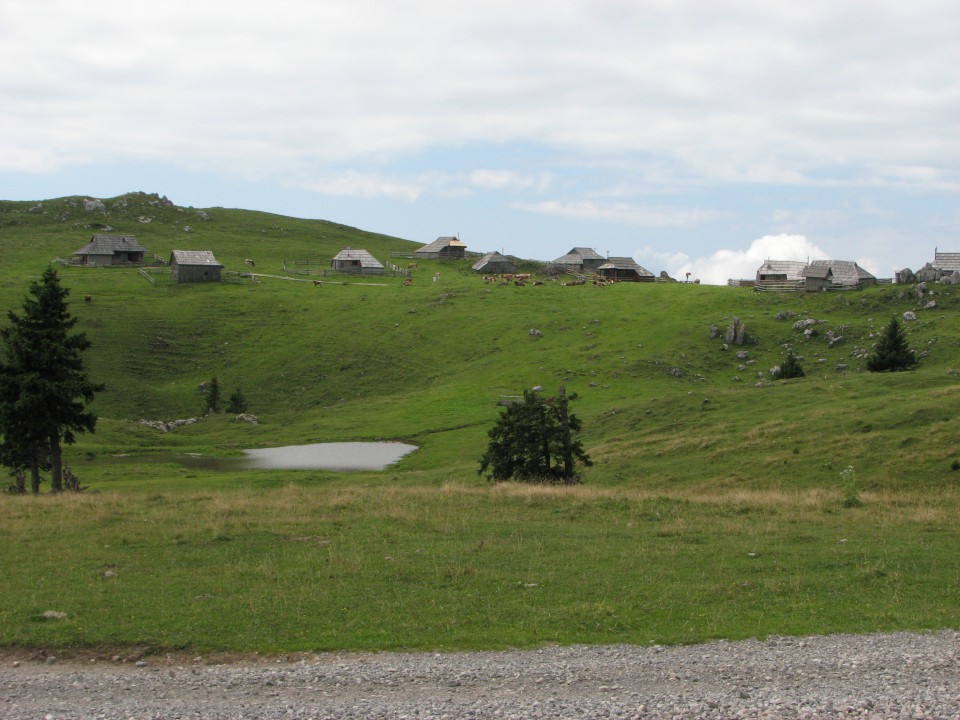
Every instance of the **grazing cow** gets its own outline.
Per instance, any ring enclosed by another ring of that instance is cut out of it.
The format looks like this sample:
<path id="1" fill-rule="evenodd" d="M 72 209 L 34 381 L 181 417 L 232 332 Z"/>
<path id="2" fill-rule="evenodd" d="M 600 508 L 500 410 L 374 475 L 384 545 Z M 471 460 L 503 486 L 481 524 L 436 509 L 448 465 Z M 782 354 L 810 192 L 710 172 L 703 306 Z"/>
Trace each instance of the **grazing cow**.
<path id="1" fill-rule="evenodd" d="M 92 295 L 86 295 L 84 298 L 84 302 L 90 304 L 88 303 L 92 303 Z"/>
<path id="2" fill-rule="evenodd" d="M 403 283 L 403 286 L 407 287 L 412 285 L 412 279 L 410 278 L 406 278 Z"/>
<path id="3" fill-rule="evenodd" d="M 323 281 L 319 280 L 313 280 L 313 283 L 315 287 L 322 287 L 323 283 Z"/>
<path id="4" fill-rule="evenodd" d="M 501 279 L 508 282 L 513 280 L 515 275 L 511 274 L 501 274 Z"/>
<path id="5" fill-rule="evenodd" d="M 418 265 L 414 262 L 415 263 L 408 263 L 407 268 L 409 270 L 413 270 L 417 269 Z"/>
<path id="6" fill-rule="evenodd" d="M 255 261 L 252 259 L 248 258 L 244 260 L 245 264 L 250 267 L 255 267 Z"/>
<path id="7" fill-rule="evenodd" d="M 525 282 L 521 280 L 515 278 L 514 282 L 515 286 L 519 287 L 523 287 L 525 286 Z"/>
<path id="8" fill-rule="evenodd" d="M 526 273 L 522 274 L 515 274 L 513 279 L 523 281 L 530 279 L 531 275 L 532 274 Z"/>

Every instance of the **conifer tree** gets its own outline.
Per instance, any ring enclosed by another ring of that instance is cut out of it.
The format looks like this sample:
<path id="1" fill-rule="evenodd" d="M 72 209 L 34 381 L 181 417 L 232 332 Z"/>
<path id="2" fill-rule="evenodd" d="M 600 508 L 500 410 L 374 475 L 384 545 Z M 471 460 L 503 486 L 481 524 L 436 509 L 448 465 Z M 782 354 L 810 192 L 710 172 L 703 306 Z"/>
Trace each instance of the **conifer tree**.
<path id="1" fill-rule="evenodd" d="M 22 313 L 8 312 L 9 324 L 0 331 L 0 461 L 15 473 L 30 471 L 32 492 L 39 492 L 41 470 L 51 470 L 51 491 L 63 490 L 62 443 L 75 443 L 76 433 L 95 431 L 96 416 L 85 408 L 105 386 L 89 381 L 82 354 L 91 344 L 84 333 L 70 334 L 78 319 L 70 315 L 67 302 L 69 290 L 63 287 L 55 270 L 47 268 L 39 281 L 31 282 Z"/>
<path id="2" fill-rule="evenodd" d="M 584 450 L 581 442 L 576 436 L 582 426 L 578 417 L 568 411 L 568 399 L 562 387 L 557 398 L 544 398 L 535 392 L 525 390 L 522 402 L 508 406 L 488 434 L 490 442 L 487 450 L 481 458 L 478 474 L 491 470 L 488 478 L 495 481 L 516 480 L 526 482 L 542 482 L 572 484 L 580 481 L 576 470 L 577 462 L 589 467 L 593 463 Z"/>
<path id="3" fill-rule="evenodd" d="M 918 360 L 909 347 L 904 329 L 894 315 L 876 345 L 874 352 L 867 358 L 867 369 L 872 372 L 893 372 L 909 370 L 918 365 Z"/>

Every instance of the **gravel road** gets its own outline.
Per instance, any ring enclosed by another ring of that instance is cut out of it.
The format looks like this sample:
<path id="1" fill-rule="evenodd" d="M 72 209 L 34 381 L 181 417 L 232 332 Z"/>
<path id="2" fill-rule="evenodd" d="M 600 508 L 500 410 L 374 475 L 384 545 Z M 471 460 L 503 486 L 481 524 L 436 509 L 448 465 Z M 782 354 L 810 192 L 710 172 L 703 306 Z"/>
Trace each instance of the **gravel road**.
<path id="1" fill-rule="evenodd" d="M 235 658 L 227 664 L 211 658 L 149 656 L 136 662 L 119 658 L 27 659 L 8 654 L 0 657 L 0 717 L 10 720 L 201 718 L 208 719 L 388 718 L 392 719 L 495 718 L 500 720 L 556 718 L 960 718 L 960 633 L 953 630 L 927 634 L 843 635 L 714 643 L 679 647 L 589 646 L 555 647 L 525 651 L 450 653 L 343 653 L 279 659 Z"/>

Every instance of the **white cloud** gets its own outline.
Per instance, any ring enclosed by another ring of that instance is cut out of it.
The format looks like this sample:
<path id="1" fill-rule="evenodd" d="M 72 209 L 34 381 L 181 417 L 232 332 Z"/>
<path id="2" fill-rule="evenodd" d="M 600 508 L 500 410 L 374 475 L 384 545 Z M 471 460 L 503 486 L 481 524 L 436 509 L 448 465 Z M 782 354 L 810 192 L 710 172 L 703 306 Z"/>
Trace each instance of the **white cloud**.
<path id="1" fill-rule="evenodd" d="M 675 256 L 676 263 L 667 271 L 674 277 L 683 279 L 688 271 L 691 279 L 699 279 L 703 284 L 725 285 L 728 279 L 753 279 L 757 270 L 766 259 L 804 261 L 830 258 L 825 252 L 801 235 L 780 234 L 764 236 L 753 241 L 747 249 L 743 250 L 720 249 L 707 257 L 688 258 L 682 255 Z M 644 258 L 644 250 L 638 250 L 637 254 Z"/>
<path id="2" fill-rule="evenodd" d="M 573 201 L 561 201 L 553 200 L 534 203 L 514 203 L 512 207 L 525 211 L 581 220 L 593 220 L 643 226 L 663 227 L 672 226 L 690 226 L 715 220 L 724 216 L 721 212 L 703 209 L 670 207 L 648 207 L 616 202 L 601 202 L 589 200 Z"/>
<path id="3" fill-rule="evenodd" d="M 386 198 L 410 202 L 417 200 L 426 190 L 426 184 L 408 181 L 400 181 L 383 177 L 379 175 L 351 171 L 323 180 L 298 184 L 301 188 L 328 195 L 362 198 Z"/>
<path id="4" fill-rule="evenodd" d="M 469 174 L 469 183 L 474 186 L 494 190 L 527 191 L 544 192 L 550 185 L 553 177 L 548 173 L 526 174 L 504 169 L 497 170 L 491 169 L 478 169 Z"/>
<path id="5" fill-rule="evenodd" d="M 792 5 L 751 0 L 711 5 L 695 0 L 655 3 L 566 1 L 548 5 L 494 0 L 478 5 L 416 0 L 400 5 L 382 0 L 275 0 L 268 12 L 251 0 L 238 0 L 227 13 L 215 5 L 175 0 L 144 7 L 116 0 L 82 4 L 8 0 L 0 6 L 1 168 L 43 168 L 93 159 L 152 158 L 180 164 L 183 157 L 225 173 L 241 168 L 264 177 L 283 177 L 297 160 L 325 161 L 413 153 L 465 143 L 534 143 L 584 154 L 637 153 L 654 156 L 710 182 L 860 182 L 943 187 L 960 182 L 954 115 L 960 94 L 960 53 L 955 37 L 960 7 L 954 0 L 814 0 Z"/>

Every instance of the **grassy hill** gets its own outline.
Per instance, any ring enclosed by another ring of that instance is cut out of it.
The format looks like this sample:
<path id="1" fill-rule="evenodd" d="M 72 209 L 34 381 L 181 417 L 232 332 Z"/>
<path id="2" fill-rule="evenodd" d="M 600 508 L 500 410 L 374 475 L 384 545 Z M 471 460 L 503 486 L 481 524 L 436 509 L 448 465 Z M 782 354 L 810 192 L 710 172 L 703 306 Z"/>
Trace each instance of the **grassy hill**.
<path id="1" fill-rule="evenodd" d="M 363 247 L 382 260 L 422 244 L 329 223 L 240 210 L 180 208 L 143 193 L 104 200 L 104 209 L 85 209 L 84 198 L 0 204 L 0 309 L 19 309 L 30 281 L 55 257 L 67 258 L 96 232 L 130 233 L 163 259 L 174 249 L 211 249 L 229 271 L 246 271 L 245 258 L 255 259 L 259 283 L 233 276 L 217 285 L 175 285 L 162 273 L 151 282 L 133 269 L 61 267 L 81 329 L 91 337 L 90 374 L 108 387 L 95 401 L 99 429 L 68 450 L 69 461 L 96 495 L 0 502 L 0 531 L 34 549 L 26 558 L 3 542 L 12 578 L 0 599 L 0 644 L 132 644 L 239 649 L 346 647 L 477 647 L 545 642 L 678 641 L 784 632 L 938 627 L 957 623 L 960 569 L 955 558 L 960 377 L 960 288 L 934 286 L 935 308 L 924 309 L 913 287 L 887 286 L 840 293 L 769 295 L 747 289 L 663 283 L 570 287 L 545 279 L 544 286 L 487 285 L 463 263 L 420 262 L 408 288 L 397 278 L 326 278 L 322 288 L 282 270 L 286 260 L 325 263 L 343 247 Z M 491 487 L 475 473 L 500 398 L 537 385 L 552 393 L 561 383 L 580 398 L 572 408 L 583 419 L 585 447 L 595 461 L 581 489 Z M 169 459 L 170 451 L 228 455 L 249 447 L 357 439 L 403 439 L 421 448 L 385 473 L 278 472 L 217 473 L 185 468 Z M 906 330 L 922 361 L 915 372 L 886 375 L 866 373 L 864 359 L 882 326 L 909 309 L 919 314 Z M 261 423 L 254 426 L 217 415 L 164 435 L 138 423 L 141 418 L 170 420 L 198 415 L 202 398 L 197 386 L 216 375 L 226 394 L 240 386 Z M 790 351 L 802 356 L 807 378 L 776 382 L 768 373 Z M 725 331 L 734 317 L 742 319 L 755 343 L 738 348 L 710 335 L 712 324 Z M 117 620 L 130 607 L 175 577 L 176 599 L 151 600 L 136 620 Z M 30 620 L 57 602 L 85 620 L 58 625 Z M 123 583 L 103 583 L 104 566 L 124 566 Z M 792 328 L 803 317 L 818 320 L 812 338 Z M 72 581 L 56 574 L 66 545 Z M 202 575 L 213 566 L 223 571 L 213 589 Z M 348 623 L 341 615 L 351 604 L 363 607 Z M 51 521 L 61 530 L 56 539 L 42 529 Z M 263 623 L 240 627 L 250 613 Z"/>

